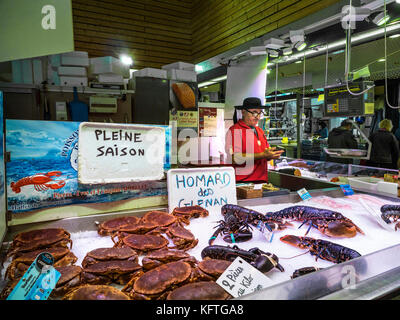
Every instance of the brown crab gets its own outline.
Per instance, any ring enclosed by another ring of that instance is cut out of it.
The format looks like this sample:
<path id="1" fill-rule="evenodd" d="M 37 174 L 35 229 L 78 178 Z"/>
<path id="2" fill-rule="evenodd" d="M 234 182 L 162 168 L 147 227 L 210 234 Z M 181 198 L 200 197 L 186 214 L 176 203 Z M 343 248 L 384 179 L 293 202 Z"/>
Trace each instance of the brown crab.
<path id="1" fill-rule="evenodd" d="M 139 300 L 147 300 L 156 299 L 161 300 L 165 299 L 169 292 L 182 285 L 191 281 L 192 268 L 189 263 L 181 261 L 176 261 L 165 264 L 144 273 L 144 274 L 132 277 L 132 278 L 122 290 L 122 291 L 127 292 L 132 299 Z"/>
<path id="2" fill-rule="evenodd" d="M 127 226 L 120 228 L 120 231 L 132 234 L 159 234 L 165 232 L 168 227 L 174 223 L 178 222 L 179 220 L 178 218 L 164 211 L 149 211 L 135 224 L 131 224 Z"/>
<path id="3" fill-rule="evenodd" d="M 170 292 L 167 297 L 167 300 L 226 300 L 232 296 L 228 293 L 221 287 L 213 281 L 202 281 L 200 282 L 188 283 Z"/>
<path id="4" fill-rule="evenodd" d="M 163 264 L 175 261 L 181 261 L 188 262 L 194 268 L 197 262 L 195 257 L 191 256 L 187 253 L 185 251 L 173 249 L 168 249 L 164 248 L 156 251 L 151 252 L 144 257 L 141 262 L 144 270 L 147 271 L 155 268 Z"/>
<path id="5" fill-rule="evenodd" d="M 48 252 L 53 256 L 54 260 L 54 267 L 60 267 L 69 265 L 73 264 L 77 261 L 77 257 L 67 248 L 63 247 L 52 247 L 50 248 L 37 250 L 25 253 L 12 261 L 6 270 L 5 277 L 12 280 L 23 275 L 39 254 L 43 252 Z"/>
<path id="6" fill-rule="evenodd" d="M 139 255 L 145 253 L 167 247 L 169 241 L 164 237 L 160 235 L 150 235 L 128 234 L 120 234 L 118 242 L 115 245 L 115 247 L 122 247 L 126 246 L 130 247 L 136 251 Z"/>
<path id="7" fill-rule="evenodd" d="M 9 281 L 8 281 L 6 285 L 3 289 L 0 294 L 0 300 L 5 300 L 13 290 L 16 285 L 17 285 L 21 278 L 16 278 L 16 279 Z"/>
<path id="8" fill-rule="evenodd" d="M 71 265 L 69 266 L 59 267 L 55 268 L 60 272 L 61 276 L 57 282 L 56 286 L 51 293 L 50 298 L 55 298 L 60 297 L 67 293 L 71 289 L 81 284 L 81 280 L 82 268 L 79 266 Z"/>
<path id="9" fill-rule="evenodd" d="M 198 244 L 198 239 L 195 239 L 194 235 L 188 230 L 183 227 L 177 223 L 175 223 L 168 228 L 166 232 L 166 235 L 172 240 L 175 245 L 177 249 L 186 251 L 194 247 Z"/>
<path id="10" fill-rule="evenodd" d="M 207 281 L 213 281 L 217 280 L 226 269 L 230 266 L 232 262 L 231 261 L 216 259 L 207 259 L 200 261 L 197 265 L 197 269 L 195 269 L 195 273 L 194 277 L 196 280 Z"/>
<path id="11" fill-rule="evenodd" d="M 125 284 L 137 273 L 142 273 L 142 266 L 135 261 L 125 260 L 110 260 L 108 261 L 104 261 L 93 264 L 83 269 L 82 278 L 84 283 L 95 284 L 109 284 L 113 282 L 120 284 Z"/>
<path id="12" fill-rule="evenodd" d="M 87 268 L 87 267 L 96 263 L 104 261 L 117 260 L 127 260 L 135 262 L 138 262 L 138 256 L 136 252 L 132 248 L 128 247 L 116 248 L 118 247 L 112 247 L 110 248 L 98 248 L 91 251 L 87 253 L 83 260 L 81 264 L 83 268 Z"/>
<path id="13" fill-rule="evenodd" d="M 129 296 L 119 290 L 118 289 L 108 285 L 84 285 L 72 290 L 64 296 L 63 300 L 130 300 Z"/>
<path id="14" fill-rule="evenodd" d="M 70 233 L 65 230 L 61 228 L 50 228 L 48 229 L 40 229 L 24 232 L 17 234 L 14 238 L 7 254 L 7 257 L 13 256 L 17 257 L 23 253 L 45 248 L 53 247 L 57 247 L 72 248 L 72 241 L 70 238 Z"/>
<path id="15" fill-rule="evenodd" d="M 131 225 L 135 225 L 140 219 L 139 217 L 133 216 L 129 216 L 125 217 L 120 217 L 108 220 L 101 223 L 98 227 L 98 231 L 99 235 L 105 236 L 108 235 L 112 235 L 120 230 L 120 228 L 125 227 Z"/>
<path id="16" fill-rule="evenodd" d="M 177 217 L 184 223 L 188 225 L 190 224 L 189 218 L 190 219 L 192 218 L 205 217 L 209 215 L 209 211 L 205 209 L 198 205 L 193 206 L 177 207 L 176 207 L 172 212 L 171 214 Z"/>

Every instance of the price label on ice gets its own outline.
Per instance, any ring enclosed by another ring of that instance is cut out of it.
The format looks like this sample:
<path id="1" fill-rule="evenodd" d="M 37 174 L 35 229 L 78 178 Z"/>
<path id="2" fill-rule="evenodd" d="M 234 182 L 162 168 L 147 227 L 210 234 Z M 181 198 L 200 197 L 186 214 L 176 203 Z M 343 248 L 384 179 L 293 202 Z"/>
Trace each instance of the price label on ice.
<path id="1" fill-rule="evenodd" d="M 307 200 L 312 198 L 309 192 L 304 188 L 297 191 L 297 192 L 302 199 L 303 200 Z"/>
<path id="2" fill-rule="evenodd" d="M 44 252 L 37 256 L 37 257 L 17 284 L 7 298 L 7 300 L 47 300 L 53 289 L 55 288 L 56 284 L 61 276 L 60 272 L 53 267 L 54 259 L 50 253 Z"/>
<path id="3" fill-rule="evenodd" d="M 216 282 L 218 284 L 235 298 L 257 291 L 272 285 L 273 281 L 266 276 L 241 258 L 237 257 L 218 279 Z"/>
<path id="4" fill-rule="evenodd" d="M 344 184 L 346 185 L 340 185 L 341 188 L 345 196 L 352 195 L 354 194 L 354 192 L 350 185 L 348 184 Z"/>

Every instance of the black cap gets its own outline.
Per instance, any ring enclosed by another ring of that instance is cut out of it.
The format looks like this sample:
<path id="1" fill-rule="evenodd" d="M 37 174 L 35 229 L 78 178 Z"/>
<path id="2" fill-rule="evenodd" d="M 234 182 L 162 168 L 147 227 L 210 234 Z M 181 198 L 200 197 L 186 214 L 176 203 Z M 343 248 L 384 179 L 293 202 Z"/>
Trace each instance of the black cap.
<path id="1" fill-rule="evenodd" d="M 262 109 L 266 108 L 266 106 L 262 106 L 261 101 L 259 98 L 255 97 L 248 97 L 243 100 L 243 105 L 239 106 L 235 106 L 235 108 L 239 110 L 248 109 Z"/>

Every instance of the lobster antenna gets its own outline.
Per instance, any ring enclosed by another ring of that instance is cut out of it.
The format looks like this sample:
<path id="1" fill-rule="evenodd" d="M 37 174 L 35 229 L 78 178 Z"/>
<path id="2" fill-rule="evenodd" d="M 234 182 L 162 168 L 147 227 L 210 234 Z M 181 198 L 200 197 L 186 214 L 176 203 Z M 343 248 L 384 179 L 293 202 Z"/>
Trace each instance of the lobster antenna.
<path id="1" fill-rule="evenodd" d="M 285 257 L 287 258 L 283 257 L 279 257 L 279 259 L 292 259 L 302 255 L 306 254 L 310 252 L 310 251 L 310 250 L 303 253 L 296 255 L 292 257 Z"/>

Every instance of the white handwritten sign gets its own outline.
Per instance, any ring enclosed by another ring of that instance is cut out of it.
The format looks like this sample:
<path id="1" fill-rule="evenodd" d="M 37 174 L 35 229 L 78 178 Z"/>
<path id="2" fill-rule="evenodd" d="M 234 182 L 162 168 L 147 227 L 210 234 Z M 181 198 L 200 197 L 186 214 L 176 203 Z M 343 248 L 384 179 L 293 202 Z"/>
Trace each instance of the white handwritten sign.
<path id="1" fill-rule="evenodd" d="M 167 172 L 168 202 L 170 211 L 177 207 L 181 207 L 199 205 L 206 209 L 219 208 L 226 204 L 237 204 L 235 177 L 235 173 L 233 167 L 216 167 L 206 168 L 201 168 L 177 169 L 172 169 Z"/>
<path id="2" fill-rule="evenodd" d="M 78 166 L 78 182 L 84 184 L 112 183 L 123 182 L 132 182 L 152 180 L 161 180 L 164 176 L 164 170 L 163 170 L 165 151 L 165 129 L 161 127 L 100 123 L 85 122 L 80 124 L 79 129 Z"/>
<path id="3" fill-rule="evenodd" d="M 258 270 L 241 258 L 237 257 L 232 263 L 217 280 L 216 283 L 218 284 L 235 298 L 257 291 L 261 290 L 272 285 L 274 282 Z"/>

